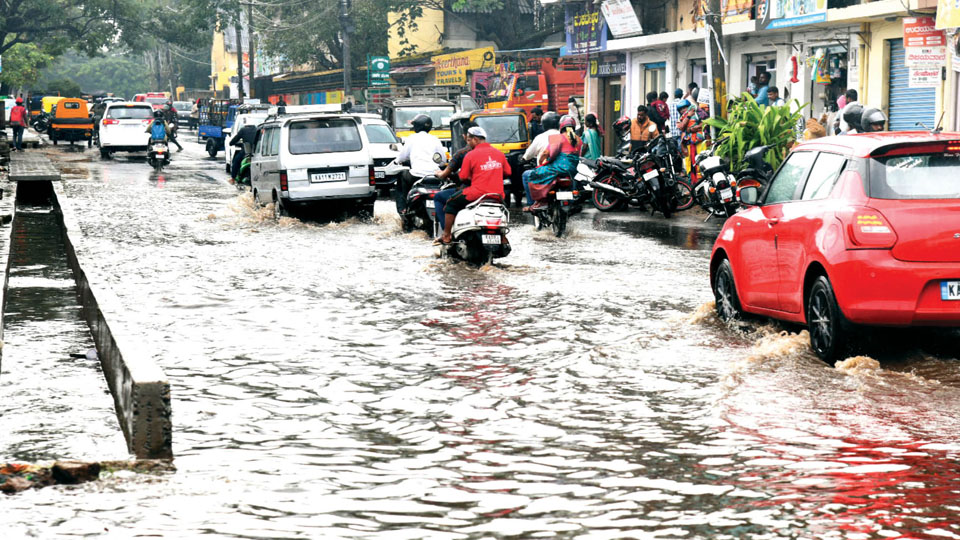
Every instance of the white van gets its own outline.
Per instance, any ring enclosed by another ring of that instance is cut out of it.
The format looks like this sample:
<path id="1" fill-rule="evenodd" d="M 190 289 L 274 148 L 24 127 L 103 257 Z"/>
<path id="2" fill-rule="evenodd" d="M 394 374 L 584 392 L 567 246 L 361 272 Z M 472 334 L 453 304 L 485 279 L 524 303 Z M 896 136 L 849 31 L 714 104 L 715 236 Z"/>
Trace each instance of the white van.
<path id="1" fill-rule="evenodd" d="M 273 202 L 275 215 L 279 217 L 327 202 L 338 202 L 350 205 L 361 214 L 372 216 L 376 195 L 374 168 L 370 160 L 369 143 L 366 133 L 355 116 L 343 113 L 287 114 L 268 118 L 261 126 L 258 132 L 251 165 L 251 182 L 255 201 L 262 206 Z"/>
<path id="2" fill-rule="evenodd" d="M 360 119 L 370 143 L 370 154 L 375 174 L 376 186 L 384 195 L 388 194 L 392 187 L 396 185 L 398 175 L 387 174 L 387 165 L 393 161 L 400 153 L 401 143 L 391 126 L 378 115 L 374 114 L 354 114 Z"/>

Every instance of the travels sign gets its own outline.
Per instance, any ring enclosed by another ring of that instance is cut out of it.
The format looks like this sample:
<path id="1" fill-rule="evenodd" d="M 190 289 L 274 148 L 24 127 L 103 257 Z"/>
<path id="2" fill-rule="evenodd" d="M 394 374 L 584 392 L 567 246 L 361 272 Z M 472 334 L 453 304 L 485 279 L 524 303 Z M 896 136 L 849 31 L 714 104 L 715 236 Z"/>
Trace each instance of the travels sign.
<path id="1" fill-rule="evenodd" d="M 495 54 L 493 46 L 455 53 L 433 56 L 431 60 L 435 70 L 435 85 L 453 85 L 464 86 L 467 82 L 467 71 L 486 69 L 491 71 L 495 65 Z"/>

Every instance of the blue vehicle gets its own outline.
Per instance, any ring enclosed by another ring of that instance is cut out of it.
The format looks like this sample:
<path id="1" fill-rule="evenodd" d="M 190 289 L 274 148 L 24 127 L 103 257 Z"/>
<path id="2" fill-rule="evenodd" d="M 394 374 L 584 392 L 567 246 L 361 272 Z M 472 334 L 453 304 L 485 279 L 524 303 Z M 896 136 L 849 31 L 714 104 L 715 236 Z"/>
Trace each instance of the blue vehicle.
<path id="1" fill-rule="evenodd" d="M 225 129 L 232 128 L 236 118 L 237 110 L 241 103 L 237 100 L 217 99 L 208 99 L 201 104 L 199 115 L 198 142 L 205 141 L 205 147 L 208 154 L 211 158 L 215 158 L 218 152 L 224 149 L 226 136 Z"/>

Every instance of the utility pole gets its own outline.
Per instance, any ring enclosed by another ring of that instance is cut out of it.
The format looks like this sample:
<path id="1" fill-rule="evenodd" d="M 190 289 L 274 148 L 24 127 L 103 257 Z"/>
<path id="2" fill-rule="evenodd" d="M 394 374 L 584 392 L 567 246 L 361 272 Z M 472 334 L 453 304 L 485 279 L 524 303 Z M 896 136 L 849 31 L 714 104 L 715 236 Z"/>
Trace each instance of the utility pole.
<path id="1" fill-rule="evenodd" d="M 241 100 L 244 98 L 243 78 L 243 58 L 241 22 L 241 10 L 238 2 L 236 14 L 235 30 L 237 49 L 237 59 L 238 95 Z"/>
<path id="2" fill-rule="evenodd" d="M 257 49 L 255 44 L 253 30 L 253 3 L 251 2 L 246 3 L 248 19 L 248 31 L 250 79 L 251 79 L 250 90 L 250 97 L 255 97 L 255 90 L 254 86 L 255 74 L 255 54 Z"/>
<path id="3" fill-rule="evenodd" d="M 726 60 L 722 45 L 723 40 L 721 14 L 721 0 L 706 0 L 706 10 L 704 14 L 705 44 L 708 74 L 708 86 L 711 90 L 710 117 L 726 117 L 726 106 L 727 86 L 725 76 L 725 70 Z"/>
<path id="4" fill-rule="evenodd" d="M 349 14 L 350 4 L 350 0 L 340 0 L 340 19 L 342 31 L 342 43 L 344 98 L 350 94 L 352 85 L 351 76 L 351 70 L 349 34 L 353 32 L 353 26 Z"/>

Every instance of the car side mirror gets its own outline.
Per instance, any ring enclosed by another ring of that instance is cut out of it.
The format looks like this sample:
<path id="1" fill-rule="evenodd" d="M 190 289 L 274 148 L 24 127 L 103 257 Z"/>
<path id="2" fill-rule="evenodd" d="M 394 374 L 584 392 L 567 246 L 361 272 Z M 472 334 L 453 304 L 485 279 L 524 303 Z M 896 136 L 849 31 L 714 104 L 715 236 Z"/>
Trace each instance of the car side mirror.
<path id="1" fill-rule="evenodd" d="M 434 163 L 438 164 L 442 163 L 443 159 L 443 157 L 440 153 L 436 153 L 433 155 L 433 159 Z"/>
<path id="2" fill-rule="evenodd" d="M 392 143 L 389 147 L 391 151 L 399 151 L 399 148 L 397 144 L 396 143 Z"/>
<path id="3" fill-rule="evenodd" d="M 740 189 L 739 194 L 741 203 L 746 206 L 755 206 L 758 204 L 759 196 L 759 191 L 757 187 L 753 186 L 748 186 Z"/>

